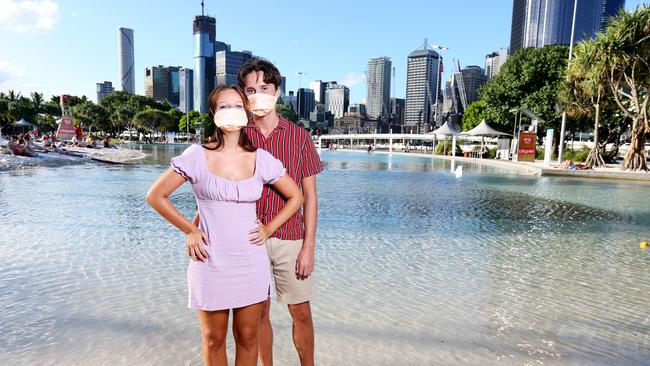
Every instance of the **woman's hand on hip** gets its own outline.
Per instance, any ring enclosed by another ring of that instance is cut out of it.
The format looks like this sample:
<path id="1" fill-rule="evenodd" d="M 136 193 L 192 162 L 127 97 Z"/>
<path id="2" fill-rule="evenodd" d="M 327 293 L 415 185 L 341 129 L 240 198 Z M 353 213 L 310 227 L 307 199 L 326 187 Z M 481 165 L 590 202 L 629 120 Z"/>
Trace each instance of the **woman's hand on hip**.
<path id="1" fill-rule="evenodd" d="M 195 261 L 199 261 L 203 262 L 208 259 L 208 254 L 203 245 L 209 245 L 209 239 L 207 234 L 201 230 L 197 229 L 187 234 L 186 239 L 186 245 L 188 250 L 188 254 L 191 259 Z"/>
<path id="2" fill-rule="evenodd" d="M 269 228 L 265 225 L 258 219 L 256 222 L 259 225 L 248 232 L 251 236 L 249 239 L 252 243 L 258 245 L 262 245 L 269 238 L 272 233 Z"/>

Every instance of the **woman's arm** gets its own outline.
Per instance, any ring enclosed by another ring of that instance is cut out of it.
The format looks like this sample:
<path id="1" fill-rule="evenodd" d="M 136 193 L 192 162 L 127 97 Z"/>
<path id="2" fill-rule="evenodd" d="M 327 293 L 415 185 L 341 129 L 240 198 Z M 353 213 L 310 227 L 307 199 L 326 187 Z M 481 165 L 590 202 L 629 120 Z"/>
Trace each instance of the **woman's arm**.
<path id="1" fill-rule="evenodd" d="M 154 183 L 149 190 L 146 196 L 146 202 L 168 221 L 189 236 L 187 242 L 189 256 L 196 260 L 204 261 L 207 257 L 207 252 L 199 245 L 202 240 L 207 246 L 208 242 L 207 235 L 198 229 L 197 225 L 191 222 L 178 211 L 168 198 L 173 192 L 185 182 L 185 178 L 169 167 Z"/>
<path id="2" fill-rule="evenodd" d="M 255 244 L 261 244 L 280 227 L 293 215 L 299 210 L 303 202 L 303 197 L 297 185 L 289 175 L 286 174 L 272 185 L 285 199 L 285 204 L 283 207 L 273 219 L 265 225 L 261 224 L 256 228 L 251 230 L 251 234 L 256 234 L 251 238 L 251 242 Z"/>

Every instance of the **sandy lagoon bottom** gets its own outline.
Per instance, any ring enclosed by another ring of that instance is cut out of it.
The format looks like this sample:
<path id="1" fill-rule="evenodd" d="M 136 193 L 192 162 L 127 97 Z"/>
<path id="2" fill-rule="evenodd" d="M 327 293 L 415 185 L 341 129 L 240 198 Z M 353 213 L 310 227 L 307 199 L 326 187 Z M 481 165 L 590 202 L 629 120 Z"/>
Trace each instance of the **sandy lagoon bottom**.
<path id="1" fill-rule="evenodd" d="M 648 314 L 650 253 L 639 249 L 639 241 L 650 239 L 650 209 L 647 184 L 537 177 L 466 164 L 461 179 L 450 174 L 450 162 L 426 158 L 322 152 L 326 170 L 319 177 L 320 215 L 317 250 L 318 295 L 313 302 L 316 330 L 317 363 L 325 365 L 650 365 L 650 318 Z M 3 171 L 0 175 L 0 357 L 6 365 L 201 365 L 200 340 L 196 313 L 186 308 L 185 261 L 182 236 L 144 204 L 145 191 L 181 146 L 137 146 L 150 156 L 135 166 L 82 165 Z M 284 306 L 274 302 L 272 316 L 276 333 L 275 353 L 277 365 L 298 365 L 292 344 L 289 318 Z M 190 188 L 185 186 L 172 198 L 188 217 L 195 208 Z M 232 338 L 228 350 L 233 355 Z"/>

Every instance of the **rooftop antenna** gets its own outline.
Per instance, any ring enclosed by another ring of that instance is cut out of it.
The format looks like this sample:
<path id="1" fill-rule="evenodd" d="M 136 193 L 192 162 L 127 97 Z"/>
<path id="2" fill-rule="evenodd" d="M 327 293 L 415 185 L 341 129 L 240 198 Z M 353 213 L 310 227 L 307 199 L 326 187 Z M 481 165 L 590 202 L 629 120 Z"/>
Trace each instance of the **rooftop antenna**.
<path id="1" fill-rule="evenodd" d="M 201 1 L 202 15 L 202 16 L 206 15 L 204 13 L 204 1 Z"/>

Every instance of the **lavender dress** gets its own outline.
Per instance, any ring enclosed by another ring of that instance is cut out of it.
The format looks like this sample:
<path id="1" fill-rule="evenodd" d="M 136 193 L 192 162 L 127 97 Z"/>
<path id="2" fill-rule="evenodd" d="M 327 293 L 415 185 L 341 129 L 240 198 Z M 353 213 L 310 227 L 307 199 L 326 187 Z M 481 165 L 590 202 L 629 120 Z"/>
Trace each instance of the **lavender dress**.
<path id="1" fill-rule="evenodd" d="M 256 201 L 260 198 L 264 184 L 272 184 L 286 174 L 282 163 L 265 150 L 257 149 L 254 175 L 248 179 L 233 181 L 212 174 L 208 169 L 205 150 L 201 145 L 193 144 L 180 155 L 171 159 L 171 167 L 177 172 L 191 182 L 200 214 L 200 228 L 209 236 L 209 245 L 204 246 L 210 258 L 205 262 L 190 261 L 187 273 L 189 291 L 188 296 L 188 304 L 190 308 L 209 311 L 236 308 L 258 303 L 266 299 L 269 295 L 271 280 L 269 261 L 265 246 L 250 244 L 248 231 L 256 226 Z"/>

